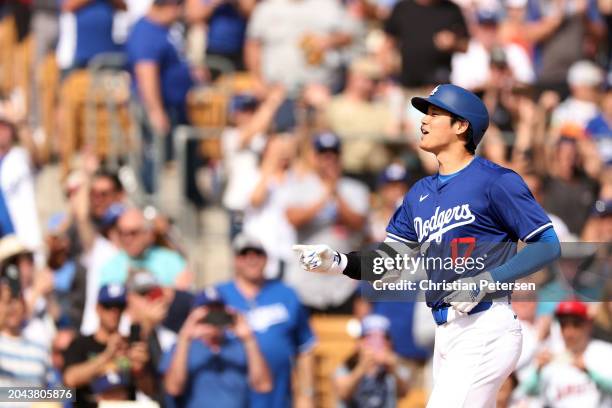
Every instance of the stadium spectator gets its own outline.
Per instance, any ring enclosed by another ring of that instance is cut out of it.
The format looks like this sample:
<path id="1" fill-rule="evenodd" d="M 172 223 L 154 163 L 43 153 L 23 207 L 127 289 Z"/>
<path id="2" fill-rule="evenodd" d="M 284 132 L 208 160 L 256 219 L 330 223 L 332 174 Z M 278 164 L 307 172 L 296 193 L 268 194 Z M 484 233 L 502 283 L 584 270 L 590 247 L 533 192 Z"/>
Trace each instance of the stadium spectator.
<path id="1" fill-rule="evenodd" d="M 594 63 L 589 61 L 580 61 L 573 63 L 569 69 L 567 75 L 567 83 L 569 86 L 571 94 L 553 111 L 551 121 L 551 131 L 554 137 L 563 132 L 572 132 L 582 136 L 590 120 L 594 119 L 599 113 L 600 88 L 604 80 L 603 72 L 601 68 Z"/>
<path id="2" fill-rule="evenodd" d="M 95 407 L 100 400 L 134 400 L 137 389 L 148 395 L 154 394 L 154 371 L 147 366 L 150 357 L 145 343 L 141 341 L 127 342 L 118 331 L 121 316 L 126 306 L 126 291 L 122 285 L 104 285 L 100 290 L 98 298 L 97 312 L 100 320 L 100 326 L 93 336 L 77 336 L 64 353 L 65 368 L 63 375 L 64 384 L 68 387 L 76 389 L 76 407 Z"/>
<path id="3" fill-rule="evenodd" d="M 123 0 L 61 0 L 60 3 L 63 16 L 60 20 L 58 54 L 58 64 L 64 72 L 64 76 L 74 69 L 85 68 L 92 58 L 100 54 L 121 51 L 121 47 L 113 37 L 113 28 L 115 12 L 119 10 L 125 10 L 126 6 Z"/>
<path id="4" fill-rule="evenodd" d="M 87 271 L 78 258 L 70 256 L 70 239 L 66 230 L 68 219 L 66 213 L 57 213 L 50 218 L 47 224 L 47 229 L 45 240 L 48 251 L 46 267 L 50 270 L 53 276 L 53 297 L 59 304 L 58 321 L 65 321 L 66 325 L 78 329 L 81 325 L 86 295 Z"/>
<path id="5" fill-rule="evenodd" d="M 230 239 L 232 239 L 241 231 L 243 222 L 244 212 L 248 205 L 251 192 L 257 180 L 257 175 L 258 164 L 267 142 L 266 135 L 277 111 L 283 101 L 285 93 L 284 88 L 278 86 L 272 88 L 264 101 L 260 104 L 256 97 L 250 94 L 236 94 L 230 102 L 229 111 L 230 125 L 225 128 L 221 136 L 221 140 L 224 157 L 224 164 L 227 175 L 227 185 L 222 200 L 224 207 L 229 211 L 230 223 Z"/>
<path id="6" fill-rule="evenodd" d="M 249 206 L 245 208 L 243 232 L 251 236 L 257 236 L 262 242 L 267 254 L 268 260 L 265 277 L 282 279 L 288 264 L 293 261 L 292 245 L 296 243 L 295 230 L 285 217 L 286 194 L 292 182 L 292 174 L 291 165 L 295 158 L 297 139 L 291 135 L 282 134 L 269 138 L 263 154 L 260 167 L 255 175 L 259 178 L 252 187 Z"/>
<path id="7" fill-rule="evenodd" d="M 612 286 L 609 282 L 606 286 L 602 299 L 603 301 L 598 305 L 594 319 L 593 338 L 607 342 L 612 344 Z"/>
<path id="8" fill-rule="evenodd" d="M 390 407 L 397 406 L 397 401 L 406 394 L 410 386 L 409 382 L 411 374 L 409 370 L 403 366 L 398 356 L 393 352 L 389 332 L 390 321 L 383 316 L 377 315 L 368 315 L 361 322 L 362 329 L 357 351 L 338 368 L 334 376 L 334 384 L 341 402 L 340 407 Z"/>
<path id="9" fill-rule="evenodd" d="M 381 172 L 378 178 L 376 197 L 376 203 L 370 212 L 368 219 L 369 237 L 369 241 L 374 242 L 381 242 L 385 240 L 387 234 L 386 229 L 389 220 L 403 199 L 408 190 L 409 175 L 405 167 L 397 163 L 392 163 Z"/>
<path id="10" fill-rule="evenodd" d="M 182 38 L 179 32 L 173 29 L 173 25 L 180 17 L 183 9 L 182 1 L 172 0 L 159 0 L 154 2 L 146 15 L 133 26 L 126 42 L 126 50 L 128 62 L 128 68 L 133 80 L 136 101 L 141 110 L 140 126 L 144 145 L 142 151 L 144 163 L 141 176 L 146 192 L 151 193 L 155 192 L 155 166 L 162 163 L 155 163 L 157 153 L 154 148 L 153 137 L 170 135 L 177 125 L 187 123 L 186 97 L 195 82 L 190 68 L 182 55 Z M 171 137 L 166 137 L 166 156 L 171 158 Z"/>
<path id="11" fill-rule="evenodd" d="M 101 228 L 106 215 L 113 204 L 123 202 L 125 198 L 125 192 L 117 174 L 103 169 L 95 169 L 99 166 L 89 154 L 84 160 L 83 169 L 74 170 L 67 178 L 65 184 L 65 193 L 70 205 L 71 222 L 68 228 L 68 234 L 71 242 L 70 255 L 76 256 L 91 249 L 95 242 L 97 230 Z"/>
<path id="12" fill-rule="evenodd" d="M 34 86 L 31 86 L 30 113 L 30 123 L 36 128 L 41 125 L 41 119 L 40 105 L 38 102 L 38 92 L 41 81 L 41 72 L 40 68 L 47 57 L 54 51 L 57 44 L 59 33 L 59 5 L 57 0 L 32 0 L 32 18 L 31 23 L 34 40 L 32 67 L 32 78 L 34 78 Z"/>
<path id="13" fill-rule="evenodd" d="M 294 291 L 278 280 L 267 280 L 263 274 L 266 263 L 266 252 L 260 240 L 242 233 L 233 241 L 235 276 L 233 280 L 217 286 L 219 294 L 228 306 L 239 311 L 245 315 L 269 367 L 273 383 L 272 391 L 264 394 L 255 392 L 251 394 L 249 407 L 285 407 L 292 406 L 292 388 L 295 402 L 299 406 L 314 406 L 314 378 L 312 349 L 315 339 L 309 324 L 307 311 L 301 304 Z M 296 385 L 292 387 L 292 368 L 296 369 Z"/>
<path id="14" fill-rule="evenodd" d="M 151 225 L 139 208 L 126 209 L 117 220 L 117 231 L 121 248 L 121 252 L 107 262 L 102 268 L 100 278 L 102 284 L 113 283 L 124 283 L 129 279 L 130 268 L 140 268 L 150 271 L 162 286 L 174 287 L 178 289 L 187 289 L 191 284 L 192 277 L 185 260 L 181 255 L 174 251 L 152 245 Z"/>
<path id="15" fill-rule="evenodd" d="M 592 321 L 587 312 L 586 304 L 576 301 L 565 301 L 558 304 L 555 313 L 560 325 L 565 346 L 565 350 L 558 354 L 553 354 L 548 351 L 544 351 L 537 357 L 535 366 L 530 375 L 521 386 L 533 393 L 538 393 L 542 398 L 544 404 L 553 408 L 582 405 L 595 407 L 605 405 L 612 392 L 611 386 L 612 374 L 608 362 L 612 355 L 612 346 L 608 343 L 591 339 Z"/>
<path id="16" fill-rule="evenodd" d="M 247 22 L 256 4 L 256 0 L 241 0 L 237 2 L 229 2 L 218 0 L 186 0 L 186 16 L 191 23 L 207 23 L 206 56 L 220 57 L 232 64 L 233 70 L 244 71 L 243 52 L 246 32 Z"/>
<path id="17" fill-rule="evenodd" d="M 0 180 L 0 237 L 15 233 L 25 245 L 34 250 L 40 251 L 42 243 L 42 234 L 39 226 L 36 206 L 35 183 L 31 161 L 28 152 L 18 144 L 19 140 L 18 131 L 15 124 L 0 117 L 0 169 L 2 176 Z"/>
<path id="18" fill-rule="evenodd" d="M 596 197 L 597 183 L 583 173 L 581 167 L 580 154 L 578 143 L 575 139 L 563 137 L 555 145 L 554 157 L 549 169 L 550 177 L 544 184 L 543 205 L 546 210 L 560 217 L 566 224 L 572 234 L 579 236 L 587 220 Z"/>
<path id="19" fill-rule="evenodd" d="M 323 133 L 315 136 L 313 143 L 314 150 L 312 160 L 314 171 L 298 176 L 287 193 L 288 200 L 286 214 L 288 220 L 297 231 L 297 241 L 304 244 L 324 242 L 337 246 L 343 251 L 350 251 L 362 243 L 364 236 L 364 229 L 369 203 L 369 194 L 366 186 L 354 179 L 343 177 L 340 162 L 341 140 L 333 133 Z M 356 288 L 356 282 L 342 275 L 307 275 L 295 261 L 288 272 L 287 281 L 298 293 L 305 304 L 317 310 L 334 311 L 338 313 L 350 313 L 352 309 L 352 296 Z"/>
<path id="20" fill-rule="evenodd" d="M 597 9 L 596 0 L 569 0 L 562 2 L 553 2 L 549 3 L 533 2 L 529 4 L 527 19 L 531 21 L 538 21 L 547 20 L 551 25 L 543 24 L 543 35 L 539 36 L 536 52 L 538 84 L 541 89 L 550 89 L 557 92 L 564 98 L 567 94 L 567 85 L 565 81 L 571 67 L 575 62 L 587 58 L 592 58 L 596 55 L 598 46 L 605 35 L 605 27 L 601 16 Z"/>
<path id="21" fill-rule="evenodd" d="M 245 317 L 239 314 L 230 314 L 214 289 L 209 288 L 195 298 L 193 310 L 179 333 L 177 343 L 164 357 L 159 370 L 164 374 L 164 384 L 167 393 L 175 398 L 181 406 L 190 407 L 248 406 L 250 389 L 259 392 L 269 392 L 273 385 L 268 367 Z"/>
<path id="22" fill-rule="evenodd" d="M 387 35 L 387 53 L 396 48 L 401 56 L 402 64 L 399 78 L 401 83 L 405 88 L 412 89 L 411 93 L 416 93 L 415 88 L 421 88 L 449 82 L 451 73 L 451 58 L 454 52 L 463 52 L 467 50 L 469 37 L 466 23 L 459 7 L 453 2 L 446 0 L 400 0 L 394 7 L 389 17 L 384 24 L 384 28 Z"/>
<path id="23" fill-rule="evenodd" d="M 51 378 L 51 369 L 49 348 L 45 345 L 33 340 L 23 333 L 24 326 L 28 319 L 28 313 L 25 301 L 22 295 L 11 291 L 8 286 L 0 285 L 0 310 L 5 311 L 4 319 L 0 320 L 0 352 L 2 356 L 0 360 L 0 384 L 4 387 L 47 387 Z M 29 362 L 24 365 L 24 361 Z"/>
<path id="24" fill-rule="evenodd" d="M 519 83 L 530 84 L 535 81 L 535 76 L 529 55 L 525 49 L 516 44 L 501 44 L 498 38 L 498 28 L 501 17 L 496 10 L 480 10 L 477 14 L 477 24 L 472 28 L 473 36 L 469 42 L 468 48 L 465 53 L 455 53 L 452 57 L 452 67 L 451 82 L 455 84 L 474 91 L 481 91 L 490 80 L 499 86 L 505 85 L 503 81 L 496 81 L 491 72 L 491 68 L 500 66 L 507 67 L 512 75 Z"/>
<path id="25" fill-rule="evenodd" d="M 394 115 L 381 91 L 381 83 L 384 79 L 383 68 L 372 56 L 353 59 L 349 69 L 346 86 L 342 93 L 333 97 L 324 107 L 324 122 L 327 127 L 341 138 L 343 142 L 342 157 L 342 167 L 347 173 L 357 176 L 366 177 L 377 173 L 389 162 L 390 154 L 383 143 L 388 140 L 397 140 L 400 132 L 400 122 Z"/>
<path id="26" fill-rule="evenodd" d="M 345 10 L 337 0 L 301 0 L 296 2 L 276 1 L 268 1 L 260 2 L 256 5 L 247 27 L 247 39 L 245 49 L 245 62 L 248 69 L 258 80 L 262 84 L 270 85 L 280 83 L 287 89 L 289 99 L 294 99 L 298 97 L 302 87 L 310 83 L 319 83 L 333 88 L 336 72 L 341 62 L 337 51 L 352 43 L 353 37 L 352 27 Z"/>
<path id="27" fill-rule="evenodd" d="M 597 149 L 603 163 L 607 166 L 612 166 L 612 84 L 608 84 L 608 88 L 601 101 L 601 111 L 587 123 L 586 131 L 588 135 L 597 145 Z"/>
<path id="28" fill-rule="evenodd" d="M 133 273 L 127 283 L 127 305 L 126 312 L 129 316 L 130 325 L 130 337 L 146 344 L 150 360 L 150 367 L 158 368 L 164 352 L 168 352 L 175 343 L 177 335 L 174 331 L 166 326 L 168 319 L 176 319 L 179 328 L 188 316 L 179 316 L 175 313 L 170 314 L 171 302 L 177 299 L 172 297 L 172 293 L 165 292 L 150 273 L 144 270 L 140 270 Z M 163 386 L 161 376 L 155 375 L 154 384 L 154 393 L 152 397 L 162 405 L 164 400 Z M 189 309 L 193 298 L 189 297 Z"/>
<path id="29" fill-rule="evenodd" d="M 17 236 L 10 235 L 0 239 L 0 263 L 2 276 L 13 275 L 14 291 L 24 298 L 26 309 L 26 318 L 23 332 L 24 336 L 49 348 L 55 331 L 49 299 L 53 288 L 53 275 L 47 270 L 37 270 L 34 263 L 34 253 L 25 246 Z"/>

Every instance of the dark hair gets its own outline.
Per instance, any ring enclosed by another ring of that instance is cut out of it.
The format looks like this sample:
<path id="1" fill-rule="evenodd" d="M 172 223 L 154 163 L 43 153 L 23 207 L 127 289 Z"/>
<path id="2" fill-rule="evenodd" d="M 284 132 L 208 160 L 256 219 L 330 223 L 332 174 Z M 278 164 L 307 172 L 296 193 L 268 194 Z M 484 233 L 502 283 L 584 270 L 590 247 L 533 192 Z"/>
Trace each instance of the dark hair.
<path id="1" fill-rule="evenodd" d="M 105 169 L 97 170 L 93 176 L 94 181 L 96 179 L 103 178 L 111 181 L 116 192 L 121 192 L 124 190 L 121 182 L 117 174 L 111 171 Z"/>
<path id="2" fill-rule="evenodd" d="M 451 115 L 451 126 L 455 124 L 455 123 L 459 121 L 463 121 L 468 122 L 468 129 L 466 133 L 467 137 L 467 140 L 465 144 L 465 148 L 471 155 L 475 155 L 476 149 L 476 145 L 474 142 L 472 135 L 472 127 L 470 123 L 465 119 L 456 115 L 452 114 Z"/>

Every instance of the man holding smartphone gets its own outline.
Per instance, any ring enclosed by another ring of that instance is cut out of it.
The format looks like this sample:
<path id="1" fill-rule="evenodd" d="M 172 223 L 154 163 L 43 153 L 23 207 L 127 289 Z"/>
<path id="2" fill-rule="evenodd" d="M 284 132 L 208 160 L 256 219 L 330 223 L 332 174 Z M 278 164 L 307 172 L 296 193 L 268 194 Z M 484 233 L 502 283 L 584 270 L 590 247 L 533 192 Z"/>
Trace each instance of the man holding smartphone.
<path id="1" fill-rule="evenodd" d="M 244 317 L 227 309 L 214 288 L 210 288 L 195 298 L 193 310 L 180 331 L 176 345 L 164 357 L 159 369 L 164 375 L 164 385 L 167 392 L 176 399 L 178 405 L 184 407 L 235 407 L 248 406 L 250 388 L 260 393 L 272 390 L 272 379 L 268 368 L 253 334 Z"/>

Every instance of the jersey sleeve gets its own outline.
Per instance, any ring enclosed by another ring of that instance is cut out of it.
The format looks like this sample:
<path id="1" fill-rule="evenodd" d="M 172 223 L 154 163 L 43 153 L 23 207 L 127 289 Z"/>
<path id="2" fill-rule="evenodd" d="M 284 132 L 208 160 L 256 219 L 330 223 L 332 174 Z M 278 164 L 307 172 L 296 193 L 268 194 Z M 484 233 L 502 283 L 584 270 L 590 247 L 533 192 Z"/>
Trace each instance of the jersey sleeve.
<path id="1" fill-rule="evenodd" d="M 539 233 L 552 226 L 552 223 L 542 207 L 538 204 L 525 183 L 519 175 L 513 172 L 508 172 L 495 180 L 491 187 L 490 194 L 491 205 L 494 213 L 498 220 L 511 234 L 522 241 L 527 242 Z"/>
<path id="2" fill-rule="evenodd" d="M 407 243 L 410 242 L 418 242 L 418 238 L 414 229 L 413 218 L 409 203 L 409 193 L 404 198 L 401 206 L 397 208 L 388 225 L 386 231 L 389 237 L 399 241 Z"/>
<path id="3" fill-rule="evenodd" d="M 139 32 L 134 34 L 134 36 L 129 39 L 126 45 L 127 52 L 132 63 L 135 64 L 142 62 L 158 62 L 162 60 L 164 50 L 163 43 L 156 41 L 150 41 L 146 37 L 144 32 L 141 29 Z M 146 46 L 142 45 L 146 44 Z"/>

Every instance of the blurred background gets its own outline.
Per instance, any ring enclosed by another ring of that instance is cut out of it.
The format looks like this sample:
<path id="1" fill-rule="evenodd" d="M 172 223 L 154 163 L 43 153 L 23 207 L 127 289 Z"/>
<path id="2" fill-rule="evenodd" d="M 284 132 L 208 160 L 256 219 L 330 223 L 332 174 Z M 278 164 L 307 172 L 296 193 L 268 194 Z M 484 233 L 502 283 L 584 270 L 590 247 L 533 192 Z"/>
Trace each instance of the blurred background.
<path id="1" fill-rule="evenodd" d="M 518 368 L 499 392 L 498 407 L 611 407 L 612 373 L 604 363 L 612 358 L 612 317 L 609 245 L 612 238 L 612 1 L 597 0 L 3 0 L 0 5 L 0 386 L 76 387 L 77 407 L 116 404 L 215 407 L 424 407 L 430 388 L 434 322 L 419 293 L 403 302 L 369 302 L 356 282 L 342 276 L 320 276 L 300 271 L 291 245 L 324 243 L 344 253 L 384 239 L 387 223 L 413 182 L 438 170 L 434 155 L 418 150 L 421 114 L 410 106 L 410 97 L 429 94 L 437 84 L 450 82 L 477 92 L 490 110 L 491 124 L 477 154 L 519 172 L 548 213 L 561 241 L 573 245 L 560 264 L 529 277 L 541 290 L 537 297 L 515 294 L 514 308 L 523 326 L 524 346 Z"/>

